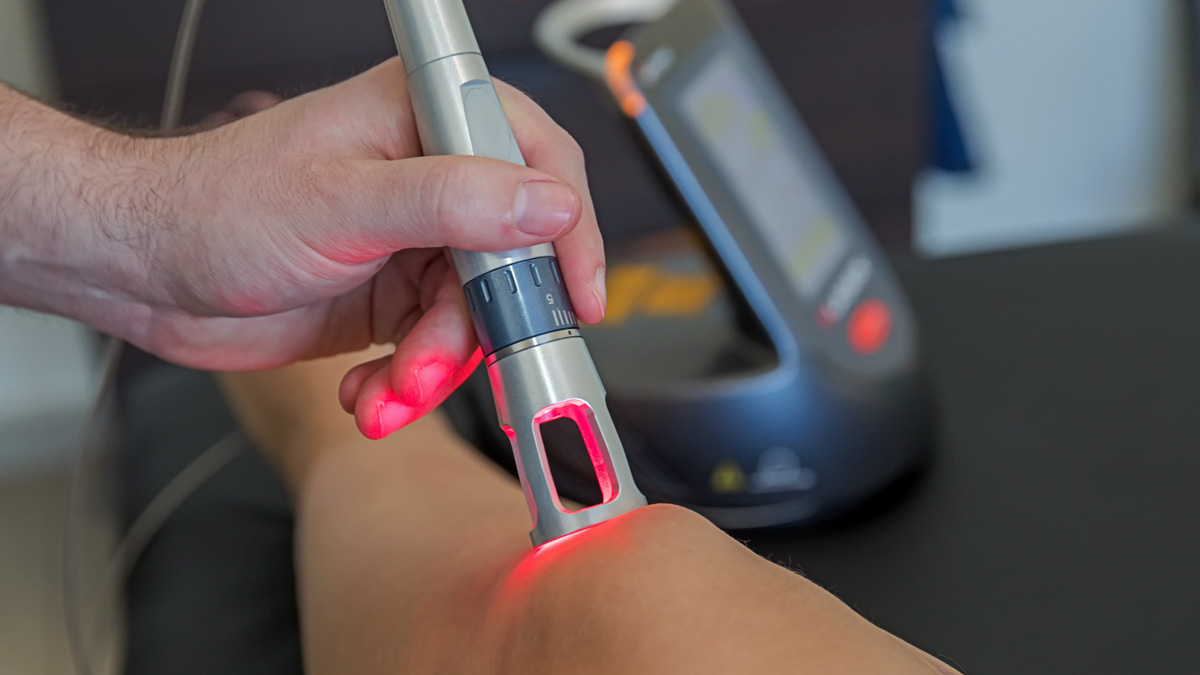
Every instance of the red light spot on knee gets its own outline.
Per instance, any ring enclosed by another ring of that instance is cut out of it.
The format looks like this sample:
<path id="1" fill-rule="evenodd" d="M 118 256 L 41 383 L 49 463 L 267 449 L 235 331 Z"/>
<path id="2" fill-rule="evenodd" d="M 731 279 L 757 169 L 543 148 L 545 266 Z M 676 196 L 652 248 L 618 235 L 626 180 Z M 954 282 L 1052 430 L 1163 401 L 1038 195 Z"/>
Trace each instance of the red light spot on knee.
<path id="1" fill-rule="evenodd" d="M 581 535 L 596 526 L 592 525 L 547 541 L 533 548 L 535 552 L 546 552 L 563 547 L 569 544 L 580 535 Z"/>

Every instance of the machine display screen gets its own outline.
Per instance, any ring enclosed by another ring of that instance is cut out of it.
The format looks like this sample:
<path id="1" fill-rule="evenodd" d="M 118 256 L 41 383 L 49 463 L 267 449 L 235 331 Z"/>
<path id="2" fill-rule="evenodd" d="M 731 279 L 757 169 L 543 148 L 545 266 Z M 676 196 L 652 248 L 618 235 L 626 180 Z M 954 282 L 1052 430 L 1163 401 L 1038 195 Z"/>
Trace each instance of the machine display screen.
<path id="1" fill-rule="evenodd" d="M 681 99 L 683 116 L 745 212 L 752 218 L 771 252 L 806 299 L 813 299 L 846 253 L 850 242 L 819 189 L 820 182 L 808 171 L 793 147 L 781 133 L 767 106 L 757 93 L 747 73 L 733 54 L 723 50 L 716 53 L 683 90 Z"/>

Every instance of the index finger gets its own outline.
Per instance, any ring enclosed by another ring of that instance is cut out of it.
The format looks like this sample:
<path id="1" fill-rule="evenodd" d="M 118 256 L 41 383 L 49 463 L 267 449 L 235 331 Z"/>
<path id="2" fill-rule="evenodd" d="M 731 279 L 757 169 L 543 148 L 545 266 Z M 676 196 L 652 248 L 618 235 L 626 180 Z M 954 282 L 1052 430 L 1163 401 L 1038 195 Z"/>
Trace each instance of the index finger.
<path id="1" fill-rule="evenodd" d="M 588 184 L 583 153 L 576 141 L 539 106 L 523 93 L 502 81 L 495 80 L 495 85 L 518 144 L 529 167 L 542 171 L 565 181 L 573 186 L 582 199 L 582 213 L 576 228 L 555 242 L 560 264 L 577 316 L 586 323 L 595 323 L 603 319 L 606 309 L 605 256 L 597 219 Z"/>

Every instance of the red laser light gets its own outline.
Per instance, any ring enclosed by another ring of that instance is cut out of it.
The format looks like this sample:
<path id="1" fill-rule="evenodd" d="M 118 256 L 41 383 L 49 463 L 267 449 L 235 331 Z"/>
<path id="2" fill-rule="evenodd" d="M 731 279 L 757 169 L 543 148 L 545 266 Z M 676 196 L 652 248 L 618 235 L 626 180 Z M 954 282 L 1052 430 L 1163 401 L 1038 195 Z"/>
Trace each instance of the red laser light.
<path id="1" fill-rule="evenodd" d="M 890 337 L 893 325 L 893 320 L 890 308 L 881 301 L 873 299 L 864 302 L 852 313 L 847 325 L 847 336 L 851 346 L 858 352 L 865 355 L 871 355 L 881 350 Z"/>
<path id="2" fill-rule="evenodd" d="M 546 541 L 534 548 L 534 552 L 541 553 L 549 551 L 560 545 L 568 543 L 579 535 L 595 527 L 595 525 L 591 525 L 586 527 Z"/>

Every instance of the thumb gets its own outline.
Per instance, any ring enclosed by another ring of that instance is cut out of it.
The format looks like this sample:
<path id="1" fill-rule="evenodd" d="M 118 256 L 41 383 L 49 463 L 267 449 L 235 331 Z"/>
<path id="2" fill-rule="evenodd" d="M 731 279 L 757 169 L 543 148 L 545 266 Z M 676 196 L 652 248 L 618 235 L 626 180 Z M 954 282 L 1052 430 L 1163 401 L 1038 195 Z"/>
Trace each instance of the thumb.
<path id="1" fill-rule="evenodd" d="M 462 156 L 421 157 L 389 162 L 373 162 L 363 181 L 354 188 L 359 191 L 357 222 L 341 222 L 341 236 L 346 236 L 346 228 L 359 228 L 358 236 L 379 255 L 403 249 L 447 246 L 472 251 L 502 251 L 552 241 L 569 232 L 581 218 L 583 200 L 572 186 L 540 171 L 493 159 Z"/>

